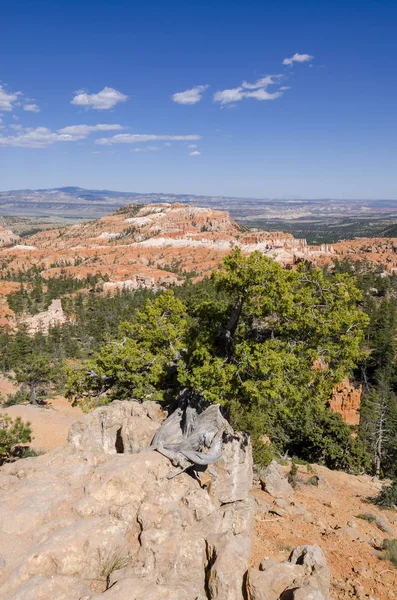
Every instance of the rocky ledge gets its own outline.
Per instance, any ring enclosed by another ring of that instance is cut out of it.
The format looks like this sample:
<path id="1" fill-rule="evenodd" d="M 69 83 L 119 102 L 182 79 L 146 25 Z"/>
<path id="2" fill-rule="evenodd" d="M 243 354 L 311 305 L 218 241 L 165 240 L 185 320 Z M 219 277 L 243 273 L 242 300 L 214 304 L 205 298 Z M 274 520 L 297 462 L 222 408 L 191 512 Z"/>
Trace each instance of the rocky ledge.
<path id="1" fill-rule="evenodd" d="M 248 570 L 255 507 L 249 493 L 252 480 L 251 446 L 245 435 L 230 433 L 224 437 L 222 455 L 211 467 L 175 473 L 175 468 L 169 459 L 149 445 L 166 417 L 160 407 L 154 403 L 116 402 L 109 406 L 96 409 L 72 426 L 66 446 L 36 458 L 25 459 L 2 467 L 0 471 L 0 599 L 5 600 L 238 600 L 248 596 L 253 600 L 267 600 L 308 598 L 323 600 L 329 599 L 329 573 L 320 548 L 301 547 L 295 550 L 287 563 L 264 562 L 259 569 Z"/>

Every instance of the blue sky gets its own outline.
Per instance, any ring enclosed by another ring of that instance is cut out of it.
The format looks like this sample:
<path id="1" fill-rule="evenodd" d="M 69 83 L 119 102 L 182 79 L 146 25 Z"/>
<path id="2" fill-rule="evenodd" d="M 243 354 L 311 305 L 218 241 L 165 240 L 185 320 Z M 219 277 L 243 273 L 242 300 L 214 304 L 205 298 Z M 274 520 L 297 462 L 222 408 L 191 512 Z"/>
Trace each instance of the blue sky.
<path id="1" fill-rule="evenodd" d="M 169 192 L 256 197 L 349 198 L 397 198 L 397 35 L 397 1 L 372 1 L 211 1 L 57 0 L 17 0 L 2 4 L 0 46 L 0 190 L 71 185 L 143 192 Z"/>

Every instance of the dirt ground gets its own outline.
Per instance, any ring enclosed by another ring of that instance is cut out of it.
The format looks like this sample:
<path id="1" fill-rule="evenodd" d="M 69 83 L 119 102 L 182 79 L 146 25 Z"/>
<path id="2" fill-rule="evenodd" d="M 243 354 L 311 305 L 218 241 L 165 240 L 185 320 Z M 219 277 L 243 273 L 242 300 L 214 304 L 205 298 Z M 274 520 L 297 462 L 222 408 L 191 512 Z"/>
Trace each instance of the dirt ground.
<path id="1" fill-rule="evenodd" d="M 66 442 L 68 431 L 73 422 L 80 418 L 83 413 L 79 407 L 73 407 L 62 395 L 48 400 L 45 406 L 21 405 L 16 405 L 5 408 L 0 408 L 0 414 L 7 413 L 11 418 L 19 417 L 24 421 L 30 422 L 33 433 L 33 437 L 31 445 L 34 449 L 42 451 L 47 451 L 62 445 Z M 10 394 L 15 392 L 16 388 L 12 381 L 0 377 L 0 394 L 5 398 Z"/>
<path id="2" fill-rule="evenodd" d="M 295 491 L 293 503 L 282 509 L 274 505 L 270 495 L 257 488 L 253 490 L 253 496 L 272 505 L 280 514 L 262 512 L 259 505 L 256 519 L 251 561 L 251 566 L 257 567 L 264 558 L 271 557 L 279 561 L 287 560 L 291 550 L 299 544 L 319 544 L 326 556 L 331 572 L 331 600 L 354 598 L 361 600 L 392 600 L 397 598 L 397 570 L 390 563 L 379 558 L 379 550 L 385 538 L 397 538 L 397 510 L 382 510 L 367 501 L 368 497 L 376 496 L 380 488 L 379 482 L 366 475 L 354 476 L 313 465 L 315 473 L 325 480 L 317 486 L 309 485 L 305 483 L 313 474 L 308 472 L 306 467 L 299 467 L 300 482 Z M 361 513 L 370 513 L 380 518 L 390 529 L 389 535 L 381 531 L 376 524 L 357 518 Z"/>

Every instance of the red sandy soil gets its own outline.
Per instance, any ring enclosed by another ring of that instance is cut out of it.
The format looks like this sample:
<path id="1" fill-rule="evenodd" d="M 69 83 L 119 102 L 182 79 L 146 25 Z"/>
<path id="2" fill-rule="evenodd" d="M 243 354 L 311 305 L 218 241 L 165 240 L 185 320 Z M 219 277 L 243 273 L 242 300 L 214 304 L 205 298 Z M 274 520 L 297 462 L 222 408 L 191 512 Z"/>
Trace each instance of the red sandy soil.
<path id="1" fill-rule="evenodd" d="M 314 472 L 327 481 L 317 487 L 304 484 L 312 474 L 304 467 L 299 467 L 299 474 L 302 482 L 298 484 L 293 502 L 305 508 L 310 513 L 305 515 L 290 514 L 291 506 L 284 515 L 257 512 L 251 561 L 252 567 L 258 567 L 261 561 L 268 556 L 280 561 L 286 560 L 294 547 L 303 544 L 319 544 L 326 556 L 331 572 L 331 600 L 342 600 L 350 598 L 381 600 L 392 600 L 397 598 L 397 569 L 388 562 L 380 559 L 376 548 L 380 548 L 384 538 L 397 538 L 397 510 L 382 510 L 372 504 L 368 503 L 367 498 L 377 496 L 381 483 L 367 475 L 355 476 L 313 465 Z M 380 518 L 391 530 L 391 534 L 383 533 L 376 525 L 355 517 L 363 513 L 370 513 Z M 268 494 L 257 488 L 252 491 L 254 496 L 272 505 L 273 500 Z"/>
<path id="2" fill-rule="evenodd" d="M 33 433 L 32 448 L 42 451 L 47 451 L 62 445 L 66 442 L 69 429 L 73 422 L 80 418 L 83 413 L 79 407 L 73 407 L 63 396 L 58 396 L 49 400 L 45 406 L 21 405 L 16 405 L 5 408 L 0 408 L 0 414 L 7 414 L 13 418 L 19 417 L 24 421 L 30 422 Z M 8 394 L 16 392 L 16 388 L 12 381 L 0 377 L 0 392 L 5 399 Z"/>

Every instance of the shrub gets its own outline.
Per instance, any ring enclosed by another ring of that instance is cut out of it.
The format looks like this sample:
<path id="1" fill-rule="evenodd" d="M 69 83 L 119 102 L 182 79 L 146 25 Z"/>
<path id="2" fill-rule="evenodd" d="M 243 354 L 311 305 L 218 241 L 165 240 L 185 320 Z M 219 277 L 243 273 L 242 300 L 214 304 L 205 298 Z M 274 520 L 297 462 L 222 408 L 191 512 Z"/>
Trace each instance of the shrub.
<path id="1" fill-rule="evenodd" d="M 3 407 L 8 407 L 19 404 L 23 404 L 30 403 L 30 395 L 28 391 L 17 390 L 14 394 L 12 394 L 8 395 L 7 399 L 3 401 Z"/>
<path id="2" fill-rule="evenodd" d="M 288 481 L 293 488 L 295 489 L 297 485 L 298 481 L 298 470 L 297 465 L 295 461 L 293 461 L 291 467 L 291 468 L 288 474 Z"/>
<path id="3" fill-rule="evenodd" d="M 383 486 L 381 491 L 377 497 L 370 499 L 373 503 L 383 508 L 394 508 L 397 504 L 397 480 L 392 483 L 392 486 Z"/>
<path id="4" fill-rule="evenodd" d="M 313 475 L 306 481 L 306 485 L 316 486 L 317 487 L 319 483 L 319 478 L 317 475 Z"/>
<path id="5" fill-rule="evenodd" d="M 106 589 L 107 591 L 110 587 L 110 578 L 113 572 L 125 568 L 131 564 L 131 559 L 128 553 L 125 549 L 118 549 L 110 550 L 107 554 L 103 554 L 98 548 L 98 561 L 100 568 L 100 574 L 101 578 L 105 581 Z"/>
<path id="6" fill-rule="evenodd" d="M 383 543 L 383 550 L 381 559 L 390 561 L 397 568 L 397 539 L 385 539 Z"/>
<path id="7" fill-rule="evenodd" d="M 376 516 L 370 513 L 364 513 L 356 515 L 356 518 L 359 519 L 364 520 L 370 523 L 376 522 L 377 518 Z"/>
<path id="8" fill-rule="evenodd" d="M 0 415 L 0 465 L 9 458 L 13 456 L 16 451 L 16 448 L 21 444 L 31 442 L 31 432 L 30 423 L 25 423 L 18 417 L 14 420 L 10 418 L 7 414 L 3 415 Z"/>

